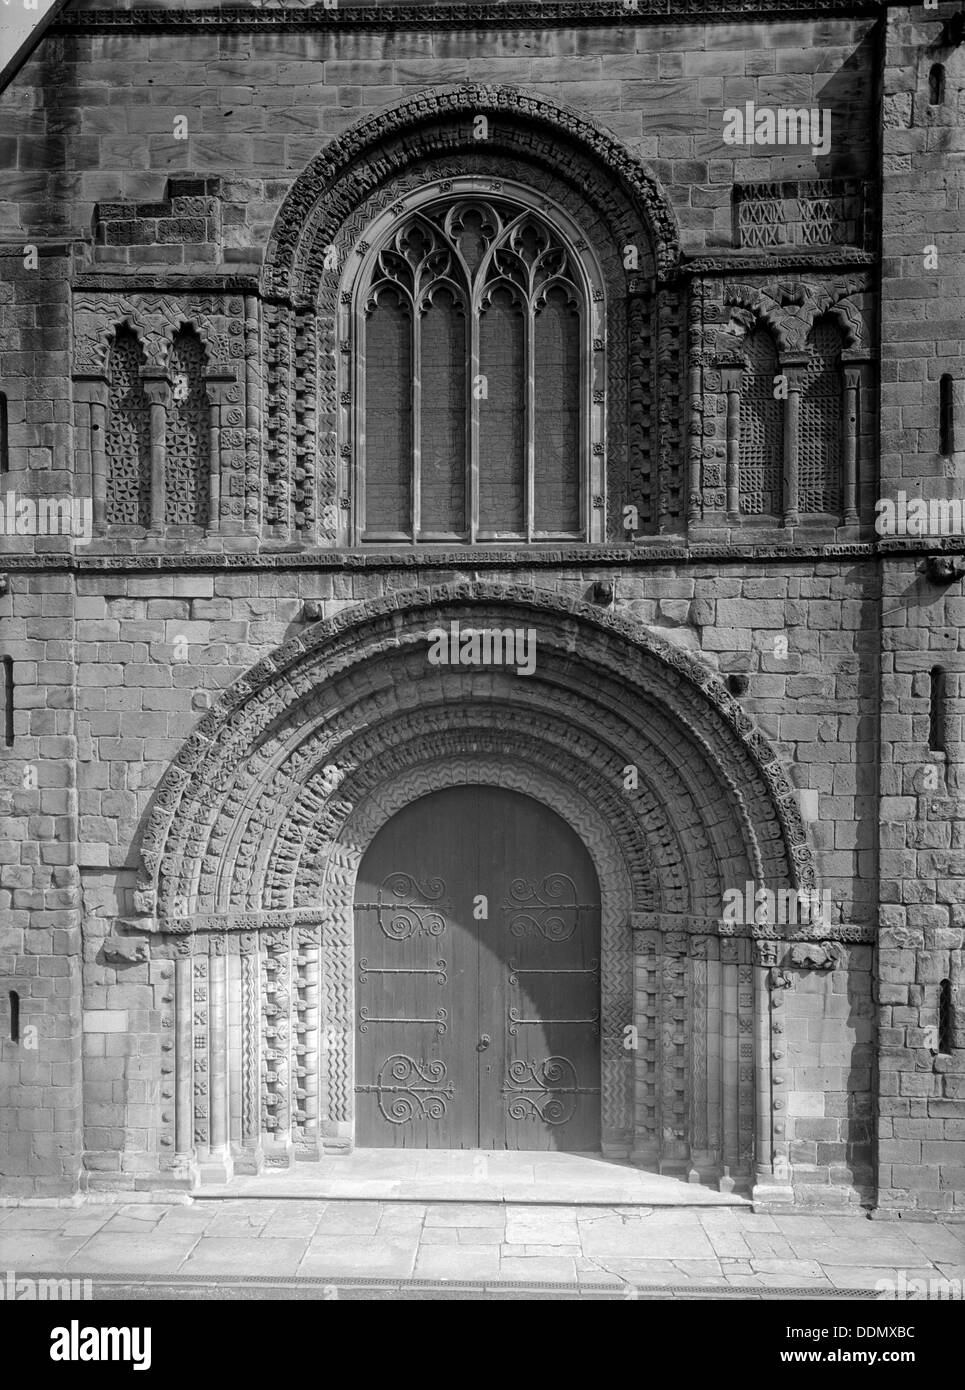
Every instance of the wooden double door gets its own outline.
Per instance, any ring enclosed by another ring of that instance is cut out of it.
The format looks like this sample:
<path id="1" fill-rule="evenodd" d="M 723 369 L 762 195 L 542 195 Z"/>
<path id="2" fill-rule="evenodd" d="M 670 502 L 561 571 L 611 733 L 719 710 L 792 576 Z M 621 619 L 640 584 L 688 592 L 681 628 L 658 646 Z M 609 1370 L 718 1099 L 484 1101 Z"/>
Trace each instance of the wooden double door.
<path id="1" fill-rule="evenodd" d="M 527 796 L 496 787 L 460 786 L 429 794 L 398 812 L 378 833 L 360 864 L 356 890 L 356 1143 L 363 1147 L 390 1147 L 597 1151 L 600 1143 L 600 905 L 598 881 L 587 851 L 575 833 L 553 812 Z"/>

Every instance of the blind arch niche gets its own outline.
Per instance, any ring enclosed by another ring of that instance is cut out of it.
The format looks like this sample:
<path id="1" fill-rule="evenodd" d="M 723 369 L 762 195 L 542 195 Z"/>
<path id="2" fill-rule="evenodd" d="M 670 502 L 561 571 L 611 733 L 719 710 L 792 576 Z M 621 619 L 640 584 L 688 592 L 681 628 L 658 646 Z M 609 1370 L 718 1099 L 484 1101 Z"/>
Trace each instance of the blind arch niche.
<path id="1" fill-rule="evenodd" d="M 606 476 L 606 308 L 601 269 L 580 229 L 563 210 L 515 183 L 468 176 L 431 183 L 391 206 L 367 228 L 343 274 L 339 308 L 339 493 L 343 500 L 340 537 L 342 544 L 525 543 L 604 540 Z"/>

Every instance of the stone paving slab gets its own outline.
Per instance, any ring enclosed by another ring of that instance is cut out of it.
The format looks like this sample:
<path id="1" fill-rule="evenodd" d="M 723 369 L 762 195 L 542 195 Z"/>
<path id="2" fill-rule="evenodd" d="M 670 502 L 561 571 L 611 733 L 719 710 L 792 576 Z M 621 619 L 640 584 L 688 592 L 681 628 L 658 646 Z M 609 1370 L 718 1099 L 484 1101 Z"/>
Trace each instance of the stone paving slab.
<path id="1" fill-rule="evenodd" d="M 130 1267 L 133 1246 L 137 1270 L 149 1274 L 176 1273 L 183 1266 L 199 1243 L 199 1235 L 195 1233 L 174 1234 L 165 1236 L 147 1235 L 133 1235 L 129 1232 L 114 1234 L 106 1232 L 92 1237 L 67 1262 L 67 1273 L 90 1273 L 123 1272 Z"/>
<path id="2" fill-rule="evenodd" d="M 629 1298 L 636 1288 L 760 1289 L 762 1298 L 782 1289 L 812 1289 L 824 1293 L 873 1289 L 881 1278 L 965 1279 L 965 1226 L 936 1223 L 881 1223 L 856 1215 L 828 1218 L 807 1214 L 757 1215 L 745 1208 L 726 1209 L 519 1203 L 426 1203 L 242 1199 L 166 1204 L 152 1202 L 6 1209 L 0 1228 L 0 1269 L 74 1276 L 120 1274 L 187 1279 L 289 1277 L 294 1281 L 357 1278 L 437 1281 L 440 1288 L 467 1280 L 566 1285 L 575 1281 L 625 1281 Z"/>

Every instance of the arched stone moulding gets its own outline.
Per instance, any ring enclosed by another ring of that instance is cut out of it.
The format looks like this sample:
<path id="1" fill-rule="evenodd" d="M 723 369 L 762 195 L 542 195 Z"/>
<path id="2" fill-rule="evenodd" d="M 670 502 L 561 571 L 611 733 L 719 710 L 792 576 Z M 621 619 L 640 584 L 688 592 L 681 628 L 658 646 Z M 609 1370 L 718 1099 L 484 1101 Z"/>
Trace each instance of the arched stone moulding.
<path id="1" fill-rule="evenodd" d="M 277 532 L 332 546 L 338 541 L 348 497 L 339 480 L 352 445 L 339 435 L 339 412 L 345 406 L 334 368 L 339 355 L 351 351 L 351 339 L 336 332 L 342 275 L 368 249 L 367 229 L 384 211 L 415 197 L 426 183 L 470 176 L 495 183 L 509 178 L 550 200 L 573 218 L 598 258 L 607 283 L 607 531 L 620 536 L 622 504 L 633 501 L 646 517 L 645 529 L 678 530 L 682 523 L 682 482 L 679 457 L 680 407 L 679 235 L 672 206 L 652 172 L 613 137 L 571 109 L 508 87 L 472 85 L 423 92 L 359 123 L 324 149 L 295 182 L 277 215 L 262 274 L 268 359 L 273 365 L 269 394 L 265 521 Z M 636 247 L 637 267 L 625 263 L 626 247 Z M 485 138 L 479 138 L 478 118 L 485 120 Z M 634 352 L 628 392 L 630 346 Z"/>
<path id="2" fill-rule="evenodd" d="M 645 706 L 661 706 L 682 737 L 703 751 L 708 771 L 728 790 L 745 838 L 747 859 L 760 882 L 764 850 L 771 861 L 776 848 L 787 869 L 780 879 L 804 888 L 816 887 L 814 865 L 794 796 L 772 751 L 709 668 L 630 620 L 546 592 L 476 582 L 394 594 L 316 626 L 278 650 L 230 689 L 199 725 L 159 787 L 142 843 L 145 872 L 139 889 L 157 895 L 165 854 L 180 884 L 198 884 L 191 903 L 180 893 L 154 901 L 161 917 L 169 920 L 194 911 L 212 910 L 214 903 L 204 885 L 213 871 L 223 880 L 224 851 L 255 786 L 274 777 L 268 737 L 292 711 L 320 698 L 319 716 L 334 713 L 324 705 L 326 688 L 345 669 L 424 642 L 427 629 L 459 617 L 461 607 L 470 622 L 480 623 L 489 604 L 494 626 L 535 626 L 540 653 L 568 652 L 571 670 L 587 670 L 586 688 L 593 690 L 602 672 Z M 423 665 L 421 693 L 408 695 L 417 705 L 426 699 L 428 674 Z M 199 838 L 206 824 L 215 830 L 211 845 Z"/>
<path id="3" fill-rule="evenodd" d="M 608 204 L 617 196 L 636 210 L 648 232 L 657 275 L 663 281 L 673 274 L 679 262 L 679 231 L 672 205 L 652 171 L 619 141 L 573 109 L 544 97 L 534 97 L 508 86 L 469 84 L 448 88 L 429 89 L 357 123 L 323 150 L 296 180 L 280 208 L 267 248 L 263 274 L 264 294 L 309 306 L 315 299 L 325 248 L 334 241 L 334 233 L 363 193 L 375 188 L 401 156 L 400 142 L 410 149 L 405 164 L 446 147 L 471 149 L 482 142 L 472 131 L 478 116 L 487 119 L 485 140 L 501 151 L 529 151 L 559 171 L 568 170 L 572 178 L 585 168 L 602 171 L 610 188 Z M 344 195 L 343 179 L 351 173 L 355 186 L 350 206 L 340 205 L 331 197 L 336 189 Z M 599 171 L 588 186 L 595 188 L 602 183 Z"/>

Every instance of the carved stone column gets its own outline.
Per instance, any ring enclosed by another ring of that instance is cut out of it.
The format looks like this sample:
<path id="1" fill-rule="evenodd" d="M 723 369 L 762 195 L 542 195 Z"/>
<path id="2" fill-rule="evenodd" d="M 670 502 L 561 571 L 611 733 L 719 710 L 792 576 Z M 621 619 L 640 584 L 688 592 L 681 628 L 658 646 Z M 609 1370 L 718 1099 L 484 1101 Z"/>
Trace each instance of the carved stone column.
<path id="1" fill-rule="evenodd" d="M 781 372 L 787 379 L 788 393 L 784 411 L 783 451 L 784 455 L 783 495 L 783 526 L 793 526 L 799 524 L 799 453 L 800 431 L 800 398 L 807 358 L 802 357 L 780 362 Z"/>
<path id="2" fill-rule="evenodd" d="M 89 479 L 92 501 L 93 523 L 95 530 L 102 530 L 106 521 L 107 475 L 108 471 L 106 449 L 107 419 L 109 392 L 109 380 L 105 374 L 90 374 L 74 377 L 74 400 L 79 404 L 86 404 L 88 411 L 88 438 L 90 442 L 90 474 Z M 83 420 L 78 426 L 83 431 Z"/>
<path id="3" fill-rule="evenodd" d="M 234 374 L 216 370 L 205 372 L 205 384 L 209 407 L 209 514 L 208 529 L 215 532 L 221 529 L 222 507 L 221 503 L 222 477 L 221 445 L 227 389 L 236 383 Z"/>
<path id="4" fill-rule="evenodd" d="M 229 1147 L 228 1122 L 228 1041 L 226 940 L 222 933 L 210 936 L 208 970 L 209 1043 L 208 1087 L 209 1103 L 209 1141 L 206 1155 L 200 1165 L 200 1179 L 202 1183 L 225 1182 L 232 1176 L 232 1162 Z"/>
<path id="5" fill-rule="evenodd" d="M 150 522 L 152 531 L 158 532 L 164 529 L 165 522 L 166 490 L 166 433 L 167 413 L 171 397 L 171 382 L 166 370 L 155 368 L 141 368 L 141 375 L 146 396 L 150 406 L 151 498 Z"/>
<path id="6" fill-rule="evenodd" d="M 773 1004 L 774 991 L 783 991 L 788 980 L 777 968 L 778 944 L 775 940 L 754 940 L 754 1046 L 756 1110 L 753 1202 L 757 1210 L 794 1203 L 785 1143 L 775 1146 L 775 1128 L 779 1126 L 783 1141 L 786 1099 L 781 1095 L 782 1084 L 775 1089 L 775 1076 L 783 1078 L 781 1072 L 772 1069 L 772 1010 L 783 1006 L 783 995 L 777 1005 Z"/>
<path id="7" fill-rule="evenodd" d="M 743 368 L 736 364 L 726 364 L 721 367 L 721 385 L 727 399 L 726 430 L 726 511 L 728 523 L 739 525 L 741 520 L 740 511 L 740 397 Z"/>
<path id="8" fill-rule="evenodd" d="M 186 1179 L 193 1185 L 196 1174 L 194 1135 L 194 1019 L 192 937 L 176 942 L 175 971 L 175 1002 L 176 1018 L 175 1041 L 175 1170 L 178 1176 Z"/>
<path id="9" fill-rule="evenodd" d="M 859 456 L 859 395 L 862 379 L 862 368 L 859 363 L 845 361 L 843 365 L 844 385 L 843 416 L 843 459 L 842 504 L 843 521 L 845 525 L 859 525 L 858 498 L 858 487 L 860 463 Z"/>

